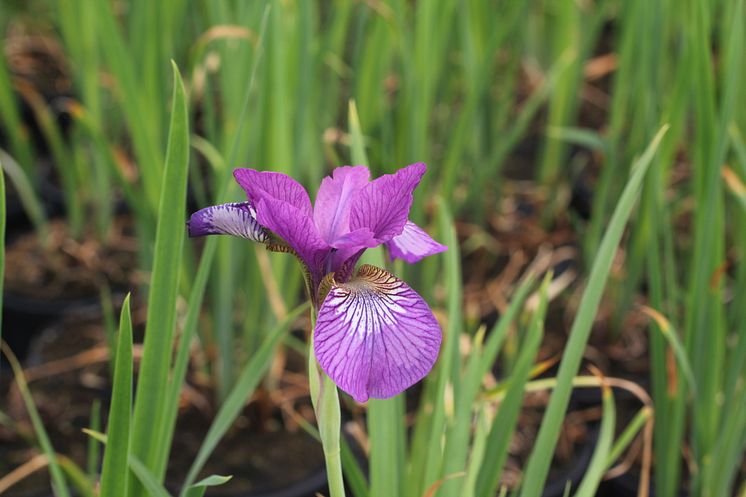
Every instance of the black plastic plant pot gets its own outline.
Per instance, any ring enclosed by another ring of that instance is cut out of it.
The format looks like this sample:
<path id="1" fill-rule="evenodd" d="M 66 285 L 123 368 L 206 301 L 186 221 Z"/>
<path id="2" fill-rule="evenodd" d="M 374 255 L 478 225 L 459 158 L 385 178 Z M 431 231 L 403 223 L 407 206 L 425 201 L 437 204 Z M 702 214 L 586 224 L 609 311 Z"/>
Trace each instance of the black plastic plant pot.
<path id="1" fill-rule="evenodd" d="M 639 474 L 632 472 L 628 472 L 604 482 L 603 486 L 604 496 L 615 497 L 637 497 L 638 491 L 640 480 Z M 651 497 L 656 497 L 655 484 L 654 480 L 650 485 L 648 495 Z M 688 497 L 692 494 L 685 490 L 680 490 L 676 497 Z"/>
<path id="2" fill-rule="evenodd" d="M 599 431 L 598 423 L 594 423 L 588 427 L 589 435 L 583 444 L 578 450 L 573 464 L 568 467 L 560 474 L 555 476 L 552 480 L 547 483 L 542 493 L 542 497 L 563 497 L 566 493 L 566 489 L 569 482 L 570 488 L 570 496 L 575 491 L 585 475 L 588 468 L 598 439 Z"/>
<path id="3" fill-rule="evenodd" d="M 50 301 L 9 293 L 4 294 L 2 312 L 3 338 L 20 361 L 25 364 L 31 345 L 45 329 L 69 316 L 76 316 L 81 318 L 89 318 L 100 314 L 100 305 L 98 296 L 83 298 Z M 0 361 L 3 369 L 7 366 L 4 361 Z"/>
<path id="4" fill-rule="evenodd" d="M 328 495 L 327 480 L 326 472 L 324 468 L 320 468 L 312 472 L 305 478 L 289 485 L 279 488 L 263 491 L 251 491 L 239 493 L 221 493 L 219 487 L 212 490 L 209 494 L 215 497 L 314 497 L 318 494 Z"/>

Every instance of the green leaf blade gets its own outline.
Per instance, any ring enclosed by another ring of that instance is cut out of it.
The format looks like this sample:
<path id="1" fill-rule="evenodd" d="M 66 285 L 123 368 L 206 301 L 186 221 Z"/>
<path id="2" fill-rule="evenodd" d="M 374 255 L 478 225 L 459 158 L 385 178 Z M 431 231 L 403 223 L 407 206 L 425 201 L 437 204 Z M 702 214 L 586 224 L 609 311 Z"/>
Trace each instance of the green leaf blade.
<path id="1" fill-rule="evenodd" d="M 244 367 L 233 388 L 218 412 L 186 477 L 181 495 L 185 497 L 187 489 L 191 486 L 215 447 L 240 413 L 246 401 L 251 398 L 256 387 L 264 374 L 268 369 L 277 346 L 291 325 L 297 317 L 308 309 L 308 304 L 304 304 L 291 311 L 284 320 L 271 330 L 260 347 Z"/>
<path id="2" fill-rule="evenodd" d="M 602 241 L 596 258 L 593 264 L 589 281 L 581 300 L 559 368 L 557 386 L 553 392 L 536 441 L 527 465 L 523 480 L 525 483 L 520 492 L 520 497 L 537 497 L 541 494 L 557 441 L 572 388 L 572 382 L 578 371 L 582 357 L 611 267 L 613 256 L 622 236 L 623 231 L 639 193 L 643 179 L 668 126 L 664 126 L 656 135 L 638 162 L 621 196 Z"/>
<path id="3" fill-rule="evenodd" d="M 158 432 L 164 412 L 173 341 L 178 280 L 185 234 L 184 229 L 186 187 L 188 172 L 189 144 L 189 130 L 185 91 L 178 69 L 173 65 L 174 87 L 171 121 L 166 159 L 166 166 L 160 201 L 159 215 L 154 252 L 154 260 L 148 304 L 148 315 L 134 412 L 133 425 L 132 453 L 142 460 L 146 467 L 152 470 L 165 467 L 156 460 L 165 434 Z M 129 495 L 138 496 L 139 489 L 134 484 Z M 163 470 L 155 474 L 159 479 L 163 478 Z"/>
<path id="4" fill-rule="evenodd" d="M 132 396 L 132 328 L 130 312 L 130 295 L 125 298 L 121 313 L 118 339 L 117 344 L 111 408 L 109 414 L 107 433 L 108 444 L 105 450 L 101 481 L 101 490 L 100 497 L 117 497 L 126 494 L 128 487 L 128 461 L 130 450 L 130 431 Z"/>

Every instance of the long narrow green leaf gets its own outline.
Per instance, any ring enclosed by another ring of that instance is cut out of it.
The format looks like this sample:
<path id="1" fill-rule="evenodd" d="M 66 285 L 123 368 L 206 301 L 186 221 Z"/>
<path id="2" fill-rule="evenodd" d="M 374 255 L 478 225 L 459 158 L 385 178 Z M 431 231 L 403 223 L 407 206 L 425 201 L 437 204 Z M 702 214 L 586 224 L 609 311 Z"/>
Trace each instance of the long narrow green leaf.
<path id="1" fill-rule="evenodd" d="M 130 313 L 130 297 L 128 294 L 123 303 L 120 317 L 112 395 L 112 401 L 109 413 L 107 429 L 107 438 L 109 442 L 105 450 L 101 479 L 101 497 L 120 497 L 126 494 L 129 487 L 128 480 L 129 473 L 128 466 L 128 460 L 130 452 L 130 428 L 132 401 L 132 327 Z"/>
<path id="2" fill-rule="evenodd" d="M 256 387 L 271 363 L 272 357 L 278 345 L 295 319 L 308 309 L 308 304 L 303 304 L 292 311 L 272 330 L 268 334 L 260 347 L 244 367 L 233 388 L 218 412 L 193 463 L 188 472 L 183 485 L 181 496 L 184 497 L 186 490 L 194 481 L 210 455 L 220 440 L 232 424 L 243 408 L 247 400 L 251 398 Z"/>
<path id="3" fill-rule="evenodd" d="M 657 328 L 668 343 L 672 350 L 677 363 L 679 367 L 683 372 L 687 381 L 687 385 L 696 396 L 696 382 L 693 370 L 685 349 L 679 338 L 678 334 L 669 321 L 658 312 L 650 308 L 643 308 L 643 310 L 655 320 L 657 324 Z"/>
<path id="4" fill-rule="evenodd" d="M 638 433 L 642 428 L 653 416 L 653 408 L 646 406 L 641 409 L 629 423 L 622 433 L 618 436 L 609 452 L 606 463 L 606 469 L 610 468 L 632 442 Z"/>
<path id="5" fill-rule="evenodd" d="M 211 475 L 191 486 L 187 492 L 186 497 L 203 497 L 208 487 L 223 485 L 229 481 L 233 477 L 229 476 Z"/>
<path id="6" fill-rule="evenodd" d="M 8 134 L 12 146 L 11 150 L 14 155 L 16 155 L 22 171 L 31 177 L 32 182 L 37 179 L 34 176 L 37 171 L 33 163 L 33 157 L 30 140 L 25 126 L 22 122 L 18 104 L 14 92 L 14 86 L 8 70 L 6 57 L 4 52 L 0 54 L 0 123 L 4 124 L 4 129 Z"/>
<path id="7" fill-rule="evenodd" d="M 42 240 L 42 244 L 46 243 L 48 229 L 46 215 L 40 198 L 36 195 L 30 180 L 24 171 L 13 158 L 0 148 L 0 164 L 3 173 L 7 174 L 11 184 L 15 189 L 19 197 L 21 203 L 33 224 L 39 239 Z"/>
<path id="8" fill-rule="evenodd" d="M 154 211 L 159 203 L 159 196 L 164 178 L 163 163 L 159 155 L 161 151 L 160 138 L 162 130 L 157 127 L 161 121 L 160 116 L 150 119 L 150 117 L 160 113 L 161 102 L 151 102 L 151 109 L 145 99 L 148 95 L 140 91 L 133 54 L 127 45 L 109 1 L 96 1 L 92 3 L 98 28 L 97 38 L 100 42 L 100 47 L 104 62 L 116 79 L 116 95 L 132 138 L 133 147 L 141 166 L 139 171 L 142 175 L 144 195 L 149 211 Z"/>
<path id="9" fill-rule="evenodd" d="M 626 223 L 634 206 L 642 181 L 660 142 L 668 127 L 664 126 L 656 135 L 637 163 L 614 212 L 593 264 L 588 284 L 585 290 L 564 351 L 558 374 L 558 385 L 553 392 L 524 475 L 524 485 L 521 490 L 520 497 L 537 497 L 541 494 L 562 423 L 564 413 L 567 407 L 572 387 L 572 379 L 577 373 L 594 318 L 596 314 L 611 266 L 612 260 Z"/>
<path id="10" fill-rule="evenodd" d="M 173 102 L 164 180 L 160 200 L 159 217 L 155 245 L 154 260 L 148 304 L 148 314 L 134 411 L 133 426 L 132 453 L 143 461 L 147 468 L 156 468 L 160 446 L 164 441 L 167 434 L 158 432 L 165 414 L 167 384 L 172 352 L 179 270 L 181 266 L 184 230 L 186 185 L 188 172 L 189 144 L 188 118 L 184 88 L 177 67 L 173 64 L 174 83 Z M 131 497 L 139 497 L 140 492 L 136 485 L 132 485 L 130 493 Z M 156 474 L 157 478 L 162 479 L 164 474 Z"/>
<path id="11" fill-rule="evenodd" d="M 65 456 L 58 454 L 57 456 L 57 460 L 68 481 L 69 481 L 74 493 L 82 497 L 97 497 L 95 490 L 95 484 L 92 483 L 85 471 L 72 460 Z"/>
<path id="12" fill-rule="evenodd" d="M 477 416 L 476 427 L 468 465 L 462 492 L 460 497 L 475 497 L 476 483 L 483 466 L 487 440 L 491 425 L 490 417 L 486 406 L 482 406 Z"/>
<path id="13" fill-rule="evenodd" d="M 56 453 L 52 445 L 27 384 L 20 364 L 8 345 L 4 342 L 0 342 L 0 348 L 7 358 L 13 371 L 20 392 L 34 429 L 38 442 L 48 461 L 48 466 L 52 481 L 52 486 L 55 493 L 58 497 L 70 497 L 70 492 L 59 464 Z"/>
<path id="14" fill-rule="evenodd" d="M 540 289 L 540 297 L 539 306 L 532 318 L 527 331 L 527 335 L 523 344 L 514 369 L 509 378 L 507 392 L 501 403 L 486 440 L 484 459 L 491 462 L 482 466 L 477 480 L 475 495 L 487 497 L 494 495 L 497 490 L 502 470 L 508 455 L 508 451 L 518 420 L 518 416 L 522 407 L 526 383 L 529 379 L 543 334 L 545 316 L 548 302 L 547 293 L 551 275 L 547 274 Z"/>
<path id="15" fill-rule="evenodd" d="M 86 449 L 86 461 L 85 470 L 90 484 L 95 484 L 99 479 L 100 443 L 91 437 Z M 89 420 L 89 425 L 93 431 L 101 431 L 101 399 L 96 399 L 91 405 Z"/>
<path id="16" fill-rule="evenodd" d="M 393 497 L 400 495 L 402 483 L 402 462 L 399 447 L 403 434 L 400 430 L 403 413 L 403 396 L 399 395 L 393 398 L 384 400 L 372 399 L 368 403 L 368 430 L 370 442 L 370 491 L 372 496 L 379 495 L 389 495 Z"/>
<path id="17" fill-rule="evenodd" d="M 129 468 L 146 491 L 153 497 L 171 497 L 167 490 L 163 486 L 156 478 L 154 474 L 149 470 L 139 458 L 130 453 L 128 460 L 128 464 Z M 88 429 L 83 429 L 82 431 L 102 444 L 106 445 L 108 441 L 107 435 Z"/>
<path id="18" fill-rule="evenodd" d="M 482 377 L 490 371 L 495 361 L 510 327 L 515 321 L 529 293 L 534 286 L 535 279 L 531 274 L 520 285 L 511 298 L 509 307 L 505 313 L 500 318 L 486 338 L 481 359 L 480 377 Z"/>
<path id="19" fill-rule="evenodd" d="M 158 478 L 148 469 L 146 465 L 137 458 L 131 455 L 129 459 L 129 466 L 132 471 L 145 489 L 152 497 L 172 497 L 158 480 Z"/>
<path id="20" fill-rule="evenodd" d="M 402 484 L 402 476 L 403 455 L 400 449 L 403 442 L 404 430 L 402 419 L 404 409 L 402 395 L 389 399 L 371 399 L 368 403 L 368 431 L 371 445 L 369 466 L 370 470 L 370 489 L 371 495 L 387 495 L 393 497 L 400 495 Z M 348 105 L 348 115 L 352 163 L 360 165 L 367 165 L 368 161 L 362 131 L 355 101 L 350 101 Z M 383 257 L 379 250 L 376 254 L 382 257 L 373 264 L 384 265 Z"/>
<path id="21" fill-rule="evenodd" d="M 340 443 L 342 466 L 345 478 L 345 483 L 349 488 L 355 497 L 370 497 L 367 479 L 360 467 L 360 463 L 358 461 L 349 444 L 343 436 Z"/>
<path id="22" fill-rule="evenodd" d="M 181 336 L 173 369 L 169 382 L 160 432 L 163 434 L 164 440 L 160 447 L 159 453 L 156 458 L 157 468 L 156 474 L 162 474 L 167 464 L 173 438 L 178 410 L 178 405 L 190 357 L 190 349 L 197 326 L 201 309 L 207 281 L 215 254 L 217 245 L 217 239 L 213 238 L 206 243 L 188 302 L 188 310 Z"/>
<path id="23" fill-rule="evenodd" d="M 614 397 L 611 387 L 603 385 L 602 403 L 603 412 L 598 440 L 589 465 L 577 491 L 574 497 L 594 497 L 607 467 L 607 462 L 612 446 L 614 434 L 616 417 Z"/>
<path id="24" fill-rule="evenodd" d="M 426 385 L 425 406 L 429 405 L 431 412 L 425 417 L 429 421 L 423 425 L 424 448 L 413 449 L 415 454 L 422 454 L 421 458 L 416 456 L 412 462 L 413 473 L 420 479 L 417 493 L 423 493 L 439 480 L 444 456 L 441 440 L 446 429 L 446 412 L 452 409 L 453 398 L 448 398 L 447 390 L 455 387 L 459 380 L 459 337 L 463 326 L 462 313 L 462 288 L 460 256 L 457 236 L 448 204 L 442 198 L 440 202 L 441 231 L 444 235 L 444 242 L 449 247 L 445 255 L 446 288 L 448 289 L 447 304 L 448 320 L 444 333 L 442 350 L 434 371 L 428 379 L 428 383 L 432 382 L 432 387 Z"/>

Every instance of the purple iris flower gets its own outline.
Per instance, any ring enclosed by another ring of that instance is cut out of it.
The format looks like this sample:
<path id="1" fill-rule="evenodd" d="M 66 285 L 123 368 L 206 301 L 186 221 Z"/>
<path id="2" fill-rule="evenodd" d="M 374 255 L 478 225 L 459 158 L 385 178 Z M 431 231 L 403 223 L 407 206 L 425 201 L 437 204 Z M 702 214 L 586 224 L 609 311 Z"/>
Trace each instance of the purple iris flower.
<path id="1" fill-rule="evenodd" d="M 303 264 L 309 293 L 318 312 L 314 335 L 314 352 L 321 367 L 336 384 L 360 403 L 370 398 L 386 398 L 398 394 L 421 379 L 429 372 L 437 358 L 441 342 L 440 327 L 427 303 L 405 283 L 383 269 L 368 265 L 354 269 L 364 250 L 384 244 L 392 257 L 412 263 L 447 249 L 408 219 L 414 191 L 426 170 L 425 163 L 416 163 L 372 181 L 366 166 L 346 166 L 335 169 L 332 176 L 323 179 L 313 206 L 306 191 L 298 182 L 284 174 L 239 168 L 234 170 L 234 177 L 247 194 L 248 201 L 205 208 L 193 214 L 188 223 L 189 235 L 229 234 L 266 244 L 269 250 L 294 253 Z"/>

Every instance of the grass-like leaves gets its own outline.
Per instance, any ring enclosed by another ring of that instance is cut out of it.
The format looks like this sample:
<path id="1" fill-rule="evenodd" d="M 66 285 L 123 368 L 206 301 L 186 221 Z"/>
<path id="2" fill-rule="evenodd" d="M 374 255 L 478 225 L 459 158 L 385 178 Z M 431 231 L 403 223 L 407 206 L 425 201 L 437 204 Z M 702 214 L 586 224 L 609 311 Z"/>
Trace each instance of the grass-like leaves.
<path id="1" fill-rule="evenodd" d="M 564 351 L 558 374 L 558 383 L 553 392 L 533 450 L 525 471 L 520 496 L 525 497 L 540 496 L 546 478 L 572 388 L 572 380 L 577 374 L 583 354 L 608 276 L 614 254 L 623 234 L 624 228 L 637 199 L 642 182 L 659 144 L 668 127 L 664 126 L 656 135 L 633 169 L 632 174 L 618 203 L 602 241 L 597 255 L 592 267 L 589 280 L 585 290 Z"/>
<path id="2" fill-rule="evenodd" d="M 189 137 L 188 118 L 184 88 L 178 69 L 173 65 L 174 87 L 171 120 L 163 186 L 161 193 L 158 224 L 154 252 L 154 261 L 148 300 L 148 316 L 134 410 L 132 432 L 132 451 L 146 466 L 155 472 L 158 479 L 162 479 L 165 465 L 157 456 L 164 455 L 159 446 L 166 442 L 166 433 L 159 431 L 165 415 L 167 386 L 171 362 L 172 348 L 182 250 L 184 240 L 185 200 L 189 153 Z M 132 485 L 130 495 L 134 497 L 140 493 L 138 486 Z"/>
<path id="3" fill-rule="evenodd" d="M 107 427 L 107 435 L 108 443 L 105 450 L 101 479 L 100 497 L 116 497 L 125 495 L 128 490 L 129 471 L 128 462 L 130 454 L 130 432 L 132 401 L 132 327 L 130 311 L 130 299 L 128 294 L 124 301 L 121 312 L 114 367 L 114 375 L 112 395 L 112 400 Z"/>

